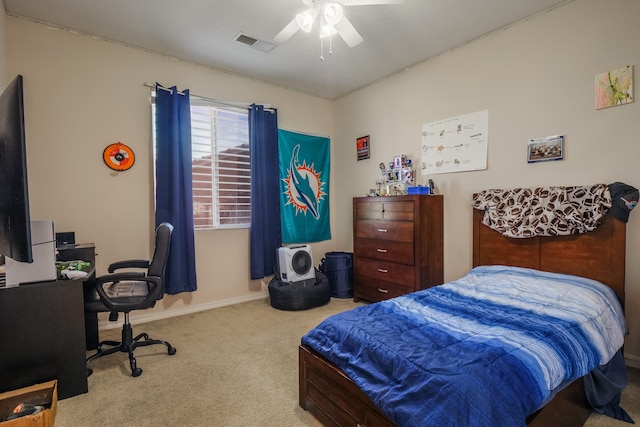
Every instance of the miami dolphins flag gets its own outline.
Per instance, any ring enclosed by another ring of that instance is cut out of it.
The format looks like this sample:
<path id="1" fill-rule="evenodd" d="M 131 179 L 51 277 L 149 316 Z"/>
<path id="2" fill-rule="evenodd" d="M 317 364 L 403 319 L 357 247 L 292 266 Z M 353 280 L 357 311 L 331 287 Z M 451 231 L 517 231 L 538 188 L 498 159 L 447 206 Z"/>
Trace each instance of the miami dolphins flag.
<path id="1" fill-rule="evenodd" d="M 283 243 L 301 243 L 321 241 L 331 239 L 329 199 L 330 151 L 330 139 L 326 137 L 312 136 L 278 129 L 278 150 L 279 154 L 281 218 L 282 236 Z"/>

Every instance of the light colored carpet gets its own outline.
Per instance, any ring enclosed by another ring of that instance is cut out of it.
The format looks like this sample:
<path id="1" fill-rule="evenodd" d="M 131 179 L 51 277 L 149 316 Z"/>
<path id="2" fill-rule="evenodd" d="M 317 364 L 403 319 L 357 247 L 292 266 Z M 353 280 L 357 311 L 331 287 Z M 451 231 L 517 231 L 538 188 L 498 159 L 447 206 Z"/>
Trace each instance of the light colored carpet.
<path id="1" fill-rule="evenodd" d="M 360 305 L 349 299 L 333 299 L 329 304 L 311 310 L 292 312 L 273 309 L 267 300 L 253 301 L 194 314 L 137 325 L 133 325 L 134 333 L 147 332 L 152 338 L 165 339 L 177 348 L 176 356 L 167 356 L 165 346 L 142 347 L 136 350 L 138 364 L 143 370 L 141 377 L 131 378 L 126 354 L 118 353 L 92 362 L 94 374 L 88 378 L 89 393 L 59 401 L 56 422 L 56 427 L 97 426 L 230 426 L 321 426 L 319 422 L 298 406 L 298 378 L 297 349 L 301 336 L 328 316 Z M 623 392 L 622 405 L 636 421 L 640 421 L 640 372 L 630 369 L 631 385 Z M 593 414 L 585 426 L 595 427 L 630 426 L 628 424 Z M 101 331 L 101 339 L 119 339 L 120 329 Z"/>

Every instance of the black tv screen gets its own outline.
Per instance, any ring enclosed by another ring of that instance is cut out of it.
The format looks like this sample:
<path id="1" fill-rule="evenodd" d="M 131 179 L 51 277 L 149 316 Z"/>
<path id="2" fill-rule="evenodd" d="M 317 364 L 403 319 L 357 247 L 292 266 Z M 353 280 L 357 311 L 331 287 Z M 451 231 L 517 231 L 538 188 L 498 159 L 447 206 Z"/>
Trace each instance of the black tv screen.
<path id="1" fill-rule="evenodd" d="M 27 173 L 23 95 L 23 77 L 19 74 L 7 87 L 0 97 L 0 254 L 19 262 L 33 262 L 31 236 Z"/>

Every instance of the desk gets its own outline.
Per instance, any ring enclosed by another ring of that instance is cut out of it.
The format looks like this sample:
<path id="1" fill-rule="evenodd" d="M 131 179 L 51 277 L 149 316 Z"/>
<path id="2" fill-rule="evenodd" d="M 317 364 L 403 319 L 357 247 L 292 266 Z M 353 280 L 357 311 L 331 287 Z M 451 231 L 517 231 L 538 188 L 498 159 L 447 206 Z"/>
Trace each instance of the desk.
<path id="1" fill-rule="evenodd" d="M 95 245 L 92 243 L 78 244 L 72 247 L 62 249 L 58 249 L 58 253 L 56 257 L 56 261 L 70 261 L 79 260 L 91 262 L 93 271 L 95 274 Z M 85 313 L 84 321 L 85 325 L 86 350 L 93 350 L 97 349 L 99 340 L 98 333 L 98 317 L 97 313 Z M 92 278 L 90 274 L 85 280 L 83 287 L 83 293 L 85 294 L 94 288 L 90 279 Z"/>
<path id="2" fill-rule="evenodd" d="M 79 280 L 61 280 L 22 285 L 10 288 L 0 289 L 0 340 L 2 347 L 0 354 L 0 392 L 16 389 L 54 379 L 58 379 L 58 394 L 61 399 L 88 392 L 87 379 L 84 322 L 83 281 Z"/>
<path id="3" fill-rule="evenodd" d="M 92 324 L 91 318 L 85 318 L 84 307 L 84 284 L 83 279 L 47 281 L 0 289 L 0 342 L 2 346 L 0 353 L 0 392 L 16 389 L 54 379 L 58 379 L 58 396 L 62 399 L 88 392 L 87 380 L 86 357 L 87 344 L 91 339 L 86 337 L 95 331 L 95 338 L 97 342 L 97 316 Z M 58 261 L 82 260 L 91 262 L 93 267 L 88 279 L 95 273 L 95 249 L 92 243 L 58 251 Z M 86 334 L 85 329 L 91 332 Z"/>

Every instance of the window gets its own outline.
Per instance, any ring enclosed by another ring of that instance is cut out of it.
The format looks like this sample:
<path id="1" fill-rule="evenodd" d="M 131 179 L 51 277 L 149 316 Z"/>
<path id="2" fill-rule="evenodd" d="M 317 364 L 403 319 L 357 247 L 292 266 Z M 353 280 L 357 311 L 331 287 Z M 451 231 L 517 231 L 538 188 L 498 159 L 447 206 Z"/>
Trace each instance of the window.
<path id="1" fill-rule="evenodd" d="M 248 226 L 250 221 L 250 168 L 248 122 L 248 110 L 225 108 L 192 99 L 191 112 L 192 146 L 193 164 L 192 168 L 193 186 L 194 224 L 196 229 L 203 229 Z"/>
<path id="2" fill-rule="evenodd" d="M 251 188 L 248 122 L 248 110 L 240 108 L 222 106 L 206 99 L 191 95 L 192 173 L 194 224 L 196 230 L 249 227 L 250 221 L 250 192 Z M 155 118 L 155 109 L 152 116 Z"/>

